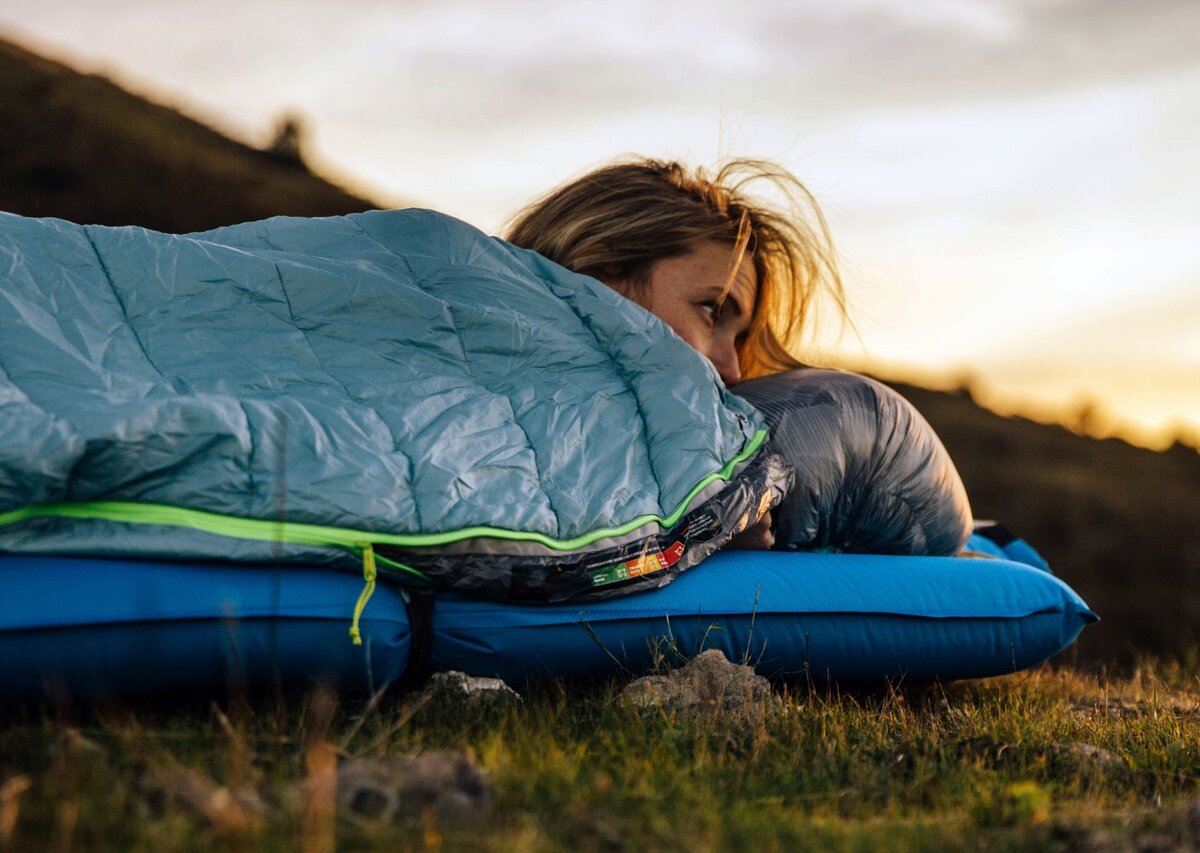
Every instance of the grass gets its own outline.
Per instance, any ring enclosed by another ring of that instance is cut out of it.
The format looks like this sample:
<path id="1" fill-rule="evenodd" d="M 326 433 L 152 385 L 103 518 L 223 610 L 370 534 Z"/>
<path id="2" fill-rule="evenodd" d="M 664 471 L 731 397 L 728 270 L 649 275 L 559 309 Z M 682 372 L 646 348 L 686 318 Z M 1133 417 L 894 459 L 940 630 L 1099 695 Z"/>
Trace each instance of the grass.
<path id="1" fill-rule="evenodd" d="M 780 686 L 780 707 L 744 720 L 634 709 L 617 701 L 619 684 L 536 687 L 517 706 L 499 710 L 403 697 L 373 707 L 333 702 L 325 694 L 219 707 L 101 711 L 76 723 L 45 710 L 7 721 L 0 736 L 0 825 L 8 849 L 274 850 L 380 847 L 506 850 L 693 849 L 1062 849 L 1101 832 L 1118 839 L 1173 832 L 1176 811 L 1198 796 L 1200 777 L 1200 677 L 1194 669 L 1156 666 L 1117 681 L 1050 667 L 998 680 L 867 693 Z M 430 813 L 398 826 L 337 820 L 330 802 L 315 805 L 313 780 L 335 760 L 406 755 L 446 748 L 464 750 L 484 769 L 494 790 L 494 810 L 487 820 L 443 825 Z M 1096 746 L 1112 754 L 1089 758 L 1074 743 Z"/>

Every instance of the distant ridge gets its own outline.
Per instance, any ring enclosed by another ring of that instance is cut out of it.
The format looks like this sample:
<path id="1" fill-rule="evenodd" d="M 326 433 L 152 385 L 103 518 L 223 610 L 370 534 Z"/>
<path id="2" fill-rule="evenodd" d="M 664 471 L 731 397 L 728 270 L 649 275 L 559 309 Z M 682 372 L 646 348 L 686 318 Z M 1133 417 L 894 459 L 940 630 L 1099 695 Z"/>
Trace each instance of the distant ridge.
<path id="1" fill-rule="evenodd" d="M 1002 417 L 975 404 L 968 390 L 940 392 L 889 381 L 890 385 L 908 398 L 932 425 L 953 458 L 969 494 L 975 518 L 999 520 L 1042 552 L 1056 573 L 1074 587 L 1103 620 L 1086 631 L 1072 652 L 1079 660 L 1127 666 L 1146 654 L 1180 658 L 1200 653 L 1200 452 L 1181 442 L 1162 452 L 1136 447 L 1116 438 L 1097 439 L 1080 436 L 1063 426 L 1038 423 L 1022 417 Z"/>
<path id="2" fill-rule="evenodd" d="M 357 212 L 377 206 L 312 174 L 298 158 L 277 155 L 239 143 L 174 110 L 135 96 L 103 77 L 84 74 L 0 38 L 0 209 L 25 215 L 59 217 L 86 224 L 137 225 L 177 234 L 283 214 L 310 216 Z"/>

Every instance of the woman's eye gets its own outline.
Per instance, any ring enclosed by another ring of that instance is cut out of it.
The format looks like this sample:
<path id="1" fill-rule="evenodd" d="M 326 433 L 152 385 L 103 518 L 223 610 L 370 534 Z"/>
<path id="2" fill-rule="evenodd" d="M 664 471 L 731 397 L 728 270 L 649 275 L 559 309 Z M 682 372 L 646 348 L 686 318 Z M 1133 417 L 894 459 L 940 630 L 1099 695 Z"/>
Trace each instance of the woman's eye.
<path id="1" fill-rule="evenodd" d="M 715 301 L 707 301 L 700 304 L 701 309 L 707 314 L 711 322 L 715 322 L 719 319 L 721 312 L 721 304 Z"/>

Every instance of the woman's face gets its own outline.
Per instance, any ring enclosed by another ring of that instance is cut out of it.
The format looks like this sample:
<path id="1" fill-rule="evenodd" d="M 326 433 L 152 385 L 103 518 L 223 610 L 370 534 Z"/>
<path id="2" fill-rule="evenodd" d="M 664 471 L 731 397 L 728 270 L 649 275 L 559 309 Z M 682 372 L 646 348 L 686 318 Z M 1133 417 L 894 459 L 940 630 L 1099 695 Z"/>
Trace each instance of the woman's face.
<path id="1" fill-rule="evenodd" d="M 757 295 L 758 283 L 753 261 L 748 253 L 743 256 L 731 288 L 725 292 L 733 254 L 730 246 L 712 241 L 704 241 L 697 244 L 688 254 L 660 261 L 653 267 L 647 287 L 639 291 L 623 286 L 623 282 L 606 282 L 611 286 L 632 298 L 671 327 L 680 337 L 712 363 L 727 387 L 737 384 L 742 377 L 736 350 L 748 331 Z"/>

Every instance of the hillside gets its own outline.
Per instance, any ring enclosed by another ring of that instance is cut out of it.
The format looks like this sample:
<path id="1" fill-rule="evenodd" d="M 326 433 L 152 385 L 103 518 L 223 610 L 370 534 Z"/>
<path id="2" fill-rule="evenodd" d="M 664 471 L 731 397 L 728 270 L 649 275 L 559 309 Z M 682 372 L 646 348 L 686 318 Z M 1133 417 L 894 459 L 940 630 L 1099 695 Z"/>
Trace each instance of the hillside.
<path id="1" fill-rule="evenodd" d="M 1057 427 L 996 415 L 976 405 L 967 393 L 944 393 L 896 384 L 938 430 L 963 475 L 977 517 L 1001 520 L 1032 542 L 1103 617 L 1071 652 L 1080 661 L 1128 662 L 1141 653 L 1181 656 L 1200 643 L 1200 467 L 1200 453 L 1179 445 L 1164 453 L 1136 448 L 1114 439 L 1096 441 Z M 168 108 L 152 104 L 99 77 L 84 75 L 0 40 L 0 209 L 102 224 L 136 224 L 172 232 L 186 232 L 278 214 L 327 215 L 366 209 L 372 205 L 311 174 L 298 159 L 270 154 L 236 142 Z"/>
<path id="2" fill-rule="evenodd" d="M 889 383 L 913 402 L 935 428 L 955 461 L 969 493 L 976 518 L 998 519 L 1039 548 L 1062 578 L 1070 583 L 1102 617 L 1102 623 L 1087 629 L 1072 653 L 1081 661 L 1127 663 L 1144 652 L 1178 657 L 1194 652 L 1200 640 L 1200 452 L 1178 443 L 1163 453 L 1135 447 L 1117 439 L 1098 440 L 1077 435 L 1063 427 L 996 415 L 976 405 L 967 393 L 942 393 L 896 383 Z"/>
<path id="3" fill-rule="evenodd" d="M 32 216 L 56 216 L 83 223 L 115 225 L 133 224 L 179 234 L 276 215 L 330 215 L 364 210 L 375 206 L 310 173 L 299 158 L 276 155 L 238 143 L 169 108 L 141 99 L 102 77 L 86 75 L 0 39 L 0 209 Z"/>

